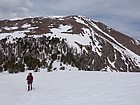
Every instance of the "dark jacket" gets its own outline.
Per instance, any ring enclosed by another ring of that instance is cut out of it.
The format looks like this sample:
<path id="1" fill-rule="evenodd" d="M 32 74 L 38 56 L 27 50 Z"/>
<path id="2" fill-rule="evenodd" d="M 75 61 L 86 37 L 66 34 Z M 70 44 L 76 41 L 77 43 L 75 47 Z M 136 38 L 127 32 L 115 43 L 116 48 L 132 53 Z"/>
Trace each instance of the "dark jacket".
<path id="1" fill-rule="evenodd" d="M 33 81 L 33 77 L 32 74 L 29 74 L 26 79 L 28 81 Z"/>

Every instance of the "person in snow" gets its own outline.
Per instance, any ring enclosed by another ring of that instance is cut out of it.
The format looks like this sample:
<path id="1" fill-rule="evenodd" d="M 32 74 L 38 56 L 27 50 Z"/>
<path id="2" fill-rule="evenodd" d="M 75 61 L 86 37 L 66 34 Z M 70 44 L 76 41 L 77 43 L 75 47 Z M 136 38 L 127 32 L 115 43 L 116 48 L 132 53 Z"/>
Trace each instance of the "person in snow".
<path id="1" fill-rule="evenodd" d="M 28 91 L 32 90 L 32 86 L 33 80 L 34 79 L 32 73 L 29 73 L 26 79 L 27 81 L 28 87 Z"/>

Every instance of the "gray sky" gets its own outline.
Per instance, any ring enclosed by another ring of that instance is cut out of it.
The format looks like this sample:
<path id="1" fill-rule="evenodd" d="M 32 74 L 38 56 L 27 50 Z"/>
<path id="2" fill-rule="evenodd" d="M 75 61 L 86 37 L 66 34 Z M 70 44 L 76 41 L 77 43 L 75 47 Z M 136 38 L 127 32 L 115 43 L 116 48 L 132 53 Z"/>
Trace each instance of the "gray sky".
<path id="1" fill-rule="evenodd" d="M 126 34 L 131 37 L 135 39 L 139 39 L 140 41 L 140 0 L 0 0 L 0 20 L 5 19 L 21 17 L 36 16 L 45 16 L 56 15 L 60 16 L 75 15 L 80 15 L 85 16 L 91 19 L 95 20 L 100 21 L 113 28 L 121 32 Z"/>

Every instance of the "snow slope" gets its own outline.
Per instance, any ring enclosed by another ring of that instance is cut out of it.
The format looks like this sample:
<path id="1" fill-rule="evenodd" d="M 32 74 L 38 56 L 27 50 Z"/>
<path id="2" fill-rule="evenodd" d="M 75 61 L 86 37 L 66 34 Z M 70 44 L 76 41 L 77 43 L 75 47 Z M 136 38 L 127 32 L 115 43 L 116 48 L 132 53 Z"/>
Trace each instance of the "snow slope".
<path id="1" fill-rule="evenodd" d="M 139 91 L 140 83 L 140 74 L 136 73 L 124 73 L 102 72 L 94 72 L 72 71 L 62 71 L 50 72 L 46 72 L 46 70 L 42 70 L 41 72 L 37 73 L 33 73 L 35 79 L 34 83 L 33 90 L 29 92 L 26 89 L 26 83 L 25 79 L 28 72 L 16 74 L 5 74 L 7 73 L 0 74 L 0 104 L 3 105 L 140 105 L 140 99 L 139 101 L 140 93 L 140 89 Z"/>

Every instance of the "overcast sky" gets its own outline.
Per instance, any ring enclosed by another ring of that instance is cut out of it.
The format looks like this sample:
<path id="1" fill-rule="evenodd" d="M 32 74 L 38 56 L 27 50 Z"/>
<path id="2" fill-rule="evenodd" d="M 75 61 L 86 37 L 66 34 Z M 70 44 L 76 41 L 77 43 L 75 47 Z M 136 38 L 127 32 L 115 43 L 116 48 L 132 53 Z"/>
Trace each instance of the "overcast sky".
<path id="1" fill-rule="evenodd" d="M 100 21 L 113 28 L 121 32 L 126 34 L 135 39 L 139 39 L 140 41 L 140 0 L 0 0 L 0 18 L 1 20 L 5 19 L 21 17 L 38 16 L 45 16 L 56 15 L 60 16 L 75 15 L 80 15 L 85 16 L 91 19 L 95 20 Z"/>

